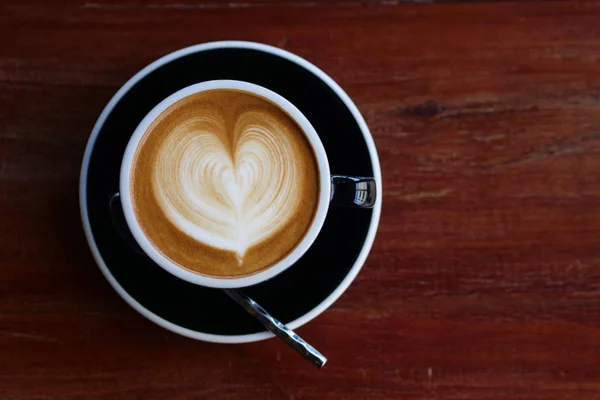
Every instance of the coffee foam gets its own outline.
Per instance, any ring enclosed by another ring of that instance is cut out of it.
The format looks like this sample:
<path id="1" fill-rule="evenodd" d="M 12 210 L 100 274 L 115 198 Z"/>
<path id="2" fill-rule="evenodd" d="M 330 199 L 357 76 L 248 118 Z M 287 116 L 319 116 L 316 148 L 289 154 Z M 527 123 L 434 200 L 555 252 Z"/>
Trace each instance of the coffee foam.
<path id="1" fill-rule="evenodd" d="M 302 238 L 309 226 L 316 207 L 318 187 L 316 163 L 311 149 L 299 127 L 282 111 L 272 104 L 253 95 L 227 90 L 215 90 L 190 96 L 170 107 L 149 128 L 135 157 L 133 187 L 136 215 L 144 231 L 156 248 L 184 267 L 211 275 L 238 275 L 252 273 L 269 266 L 289 253 Z M 166 231 L 155 228 L 171 225 Z M 171 237 L 168 231 L 181 233 Z M 182 235 L 187 239 L 178 245 Z M 194 256 L 193 251 L 203 252 Z"/>

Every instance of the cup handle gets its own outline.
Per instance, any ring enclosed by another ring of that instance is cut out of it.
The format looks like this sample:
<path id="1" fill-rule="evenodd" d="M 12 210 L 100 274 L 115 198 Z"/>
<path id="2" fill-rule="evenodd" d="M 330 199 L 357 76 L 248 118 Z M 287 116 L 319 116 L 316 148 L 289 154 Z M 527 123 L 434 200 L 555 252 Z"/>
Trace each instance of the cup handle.
<path id="1" fill-rule="evenodd" d="M 376 182 L 374 178 L 368 177 L 357 177 L 342 175 L 331 175 L 331 204 L 337 206 L 345 206 L 363 208 L 372 208 L 376 201 Z"/>
<path id="2" fill-rule="evenodd" d="M 126 222 L 121 203 L 119 191 L 113 195 L 111 197 L 109 201 L 109 210 L 112 223 L 121 239 L 136 253 L 144 255 L 143 251 L 134 238 L 129 229 Z"/>

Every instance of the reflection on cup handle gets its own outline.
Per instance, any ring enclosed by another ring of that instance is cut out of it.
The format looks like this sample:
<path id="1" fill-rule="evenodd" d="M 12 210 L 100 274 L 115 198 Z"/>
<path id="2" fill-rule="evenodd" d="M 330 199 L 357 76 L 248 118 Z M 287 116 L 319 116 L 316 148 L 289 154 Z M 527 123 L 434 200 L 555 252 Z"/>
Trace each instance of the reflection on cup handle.
<path id="1" fill-rule="evenodd" d="M 331 175 L 331 204 L 338 206 L 346 206 L 362 208 L 372 208 L 376 201 L 376 182 L 374 178 L 368 177 L 357 177 L 342 175 Z"/>

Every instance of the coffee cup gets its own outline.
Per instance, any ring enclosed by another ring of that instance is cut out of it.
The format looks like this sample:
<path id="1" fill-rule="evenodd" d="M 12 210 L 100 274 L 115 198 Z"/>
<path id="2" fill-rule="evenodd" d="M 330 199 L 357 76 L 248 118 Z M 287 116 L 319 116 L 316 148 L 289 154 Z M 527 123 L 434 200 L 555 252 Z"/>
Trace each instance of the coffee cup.
<path id="1" fill-rule="evenodd" d="M 331 174 L 326 152 L 316 131 L 299 109 L 277 93 L 252 83 L 230 80 L 216 80 L 191 85 L 174 93 L 155 106 L 138 125 L 128 143 L 121 163 L 120 182 L 120 199 L 127 227 L 144 254 L 168 272 L 190 283 L 215 288 L 236 288 L 254 285 L 274 277 L 292 266 L 308 251 L 320 232 L 331 206 L 372 207 L 375 202 L 376 190 L 374 178 Z M 273 188 L 259 186 L 264 173 L 276 184 Z M 210 133 L 210 129 L 235 132 L 230 136 Z M 192 191 L 197 185 L 209 185 L 211 190 Z M 199 266 L 190 261 L 195 255 L 202 256 Z M 156 152 L 150 139 L 149 135 L 156 135 Z M 233 143 L 235 150 L 228 153 L 225 145 Z M 204 161 L 196 160 L 194 151 L 200 152 Z M 252 219 L 243 215 L 246 210 L 252 210 Z M 166 131 L 178 133 L 163 137 Z M 239 104 L 234 111 L 228 104 Z M 249 264 L 249 269 L 235 269 Z M 236 214 L 235 218 L 228 216 L 229 211 Z M 265 196 L 272 200 L 261 203 Z M 203 199 L 202 194 L 215 198 Z M 201 221 L 199 228 L 193 224 Z M 151 206 L 146 207 L 145 198 Z"/>

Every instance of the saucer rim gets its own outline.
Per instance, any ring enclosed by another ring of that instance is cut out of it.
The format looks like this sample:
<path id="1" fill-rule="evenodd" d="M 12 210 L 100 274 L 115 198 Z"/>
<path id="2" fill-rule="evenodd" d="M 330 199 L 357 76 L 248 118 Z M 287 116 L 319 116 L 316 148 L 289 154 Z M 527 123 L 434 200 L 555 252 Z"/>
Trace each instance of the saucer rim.
<path id="1" fill-rule="evenodd" d="M 239 335 L 223 335 L 200 332 L 177 325 L 155 314 L 146 308 L 125 290 L 109 270 L 100 253 L 93 235 L 87 209 L 87 178 L 91 156 L 98 136 L 107 118 L 124 95 L 140 80 L 156 69 L 186 55 L 211 50 L 229 48 L 256 50 L 275 55 L 295 63 L 317 76 L 338 96 L 354 117 L 361 131 L 368 149 L 376 183 L 376 200 L 368 230 L 361 249 L 353 265 L 339 285 L 319 304 L 303 315 L 287 324 L 290 329 L 296 329 L 314 319 L 328 308 L 345 292 L 361 270 L 374 242 L 380 218 L 382 202 L 382 183 L 380 163 L 374 141 L 366 123 L 355 104 L 340 86 L 324 72 L 313 64 L 295 54 L 279 48 L 261 43 L 242 41 L 216 41 L 189 46 L 170 53 L 156 60 L 140 70 L 129 79 L 113 96 L 102 111 L 93 128 L 85 148 L 80 175 L 79 196 L 81 217 L 86 239 L 95 260 L 105 278 L 122 299 L 143 316 L 157 325 L 183 336 L 208 342 L 221 343 L 244 343 L 260 341 L 273 337 L 272 333 L 268 331 Z"/>

